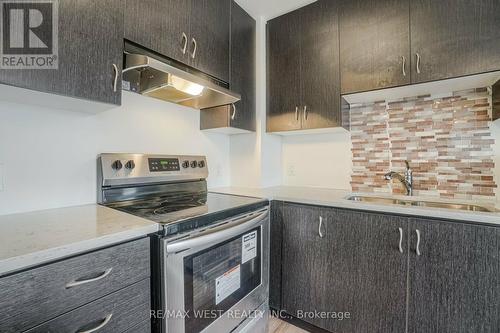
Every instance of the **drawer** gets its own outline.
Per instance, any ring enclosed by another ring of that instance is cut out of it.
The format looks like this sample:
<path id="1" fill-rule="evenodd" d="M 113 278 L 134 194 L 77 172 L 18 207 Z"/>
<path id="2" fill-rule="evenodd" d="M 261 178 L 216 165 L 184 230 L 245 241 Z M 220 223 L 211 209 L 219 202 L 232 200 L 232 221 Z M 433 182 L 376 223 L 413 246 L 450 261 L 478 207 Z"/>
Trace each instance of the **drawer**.
<path id="1" fill-rule="evenodd" d="M 115 333 L 124 332 L 150 319 L 150 280 L 146 279 L 133 285 L 86 305 L 62 315 L 39 326 L 33 328 L 25 333 L 81 333 L 86 332 Z M 142 332 L 135 330 L 136 333 Z"/>
<path id="2" fill-rule="evenodd" d="M 139 240 L 104 249 L 68 259 L 6 277 L 0 279 L 0 332 L 21 332 L 60 315 L 146 278 L 150 276 L 150 242 L 148 237 Z"/>
<path id="3" fill-rule="evenodd" d="M 151 333 L 151 320 L 148 319 L 147 321 L 143 321 L 143 322 L 129 329 L 122 333 Z"/>

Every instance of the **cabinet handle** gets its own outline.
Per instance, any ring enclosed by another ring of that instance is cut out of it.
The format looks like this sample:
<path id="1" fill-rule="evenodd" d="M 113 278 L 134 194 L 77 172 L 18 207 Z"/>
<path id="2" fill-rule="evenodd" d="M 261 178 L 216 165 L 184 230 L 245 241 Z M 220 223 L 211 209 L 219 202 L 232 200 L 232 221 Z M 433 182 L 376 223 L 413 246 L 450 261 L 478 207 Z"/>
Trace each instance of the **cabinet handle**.
<path id="1" fill-rule="evenodd" d="M 191 56 L 192 59 L 195 59 L 197 50 L 197 43 L 195 38 L 192 38 L 193 50 Z"/>
<path id="2" fill-rule="evenodd" d="M 403 76 L 406 76 L 406 57 L 404 56 L 402 56 L 402 72 Z"/>
<path id="3" fill-rule="evenodd" d="M 319 225 L 318 232 L 321 239 L 322 237 L 323 239 L 324 235 L 322 231 L 322 229 L 323 219 L 321 215 L 319 218 Z"/>
<path id="4" fill-rule="evenodd" d="M 94 328 L 87 330 L 79 330 L 75 333 L 92 333 L 97 331 L 101 329 L 107 325 L 110 321 L 113 315 L 114 314 L 108 314 L 104 319 L 101 324 L 100 324 Z"/>
<path id="5" fill-rule="evenodd" d="M 299 119 L 299 117 L 298 112 L 299 108 L 297 105 L 295 108 L 295 117 L 297 122 Z"/>
<path id="6" fill-rule="evenodd" d="M 399 249 L 400 253 L 403 253 L 402 243 L 403 241 L 403 229 L 401 228 L 399 228 L 400 237 L 399 244 Z"/>
<path id="7" fill-rule="evenodd" d="M 113 63 L 113 65 L 112 63 L 114 73 L 113 90 L 114 92 L 118 92 L 117 91 L 118 75 L 119 73 L 117 65 Z"/>
<path id="8" fill-rule="evenodd" d="M 183 47 L 181 49 L 183 55 L 185 55 L 187 50 L 188 38 L 187 36 L 183 31 L 182 35 Z"/>
<path id="9" fill-rule="evenodd" d="M 421 240 L 421 234 L 420 230 L 417 229 L 416 232 L 417 237 L 416 252 L 417 256 L 421 256 L 420 246 Z"/>
<path id="10" fill-rule="evenodd" d="M 232 109 L 231 120 L 234 120 L 236 115 L 236 108 L 234 102 L 232 105 Z"/>
<path id="11" fill-rule="evenodd" d="M 304 116 L 304 121 L 306 121 L 308 117 L 307 105 L 305 106 L 304 107 L 304 114 L 303 118 Z"/>
<path id="12" fill-rule="evenodd" d="M 103 279 L 109 275 L 111 273 L 112 269 L 113 268 L 108 268 L 104 273 L 99 276 L 95 278 L 84 280 L 78 281 L 80 280 L 75 280 L 71 282 L 70 282 L 66 285 L 66 289 L 72 288 L 78 286 L 89 283 L 98 281 Z"/>
<path id="13" fill-rule="evenodd" d="M 419 75 L 421 72 L 420 68 L 420 64 L 421 58 L 419 53 L 416 53 L 417 62 L 416 65 L 416 70 Z"/>

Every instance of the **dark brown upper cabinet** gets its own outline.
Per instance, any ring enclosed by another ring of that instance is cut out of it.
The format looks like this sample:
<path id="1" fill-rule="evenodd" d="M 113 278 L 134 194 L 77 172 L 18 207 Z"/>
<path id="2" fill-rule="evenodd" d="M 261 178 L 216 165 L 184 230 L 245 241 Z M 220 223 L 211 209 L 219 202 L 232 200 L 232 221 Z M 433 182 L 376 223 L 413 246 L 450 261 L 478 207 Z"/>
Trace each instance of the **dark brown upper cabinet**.
<path id="1" fill-rule="evenodd" d="M 268 84 L 267 97 L 268 104 L 267 111 L 267 132 L 280 132 L 307 129 L 327 128 L 341 126 L 340 103 L 339 52 L 337 1 L 320 0 L 312 4 L 269 21 L 267 25 L 267 51 Z"/>
<path id="2" fill-rule="evenodd" d="M 201 71 L 225 82 L 229 82 L 230 13 L 231 0 L 125 0 L 125 38 L 144 47 Z"/>
<path id="3" fill-rule="evenodd" d="M 342 94 L 352 93 L 398 86 L 411 83 L 410 29 L 409 16 L 409 0 L 344 0 L 341 5 L 340 12 L 340 65 Z"/>
<path id="4" fill-rule="evenodd" d="M 191 66 L 201 71 L 229 83 L 230 32 L 230 20 L 231 0 L 192 0 L 190 13 L 191 19 L 191 37 L 188 46 L 188 50 Z"/>
<path id="5" fill-rule="evenodd" d="M 124 12 L 125 22 L 125 38 L 153 51 L 167 56 L 179 62 L 186 63 L 189 59 L 187 55 L 190 31 L 190 18 L 189 14 L 192 0 L 124 0 L 125 8 Z"/>
<path id="6" fill-rule="evenodd" d="M 123 20 L 122 3 L 118 0 L 103 1 L 97 0 L 82 1 L 76 0 L 59 1 L 58 14 L 58 69 L 0 69 L 0 83 L 38 91 L 114 105 L 121 105 L 121 74 L 123 50 Z"/>
<path id="7" fill-rule="evenodd" d="M 256 125 L 256 23 L 254 19 L 239 6 L 236 2 L 232 1 L 231 14 L 231 55 L 230 78 L 229 82 L 231 90 L 241 95 L 241 100 L 233 104 L 209 109 L 204 109 L 200 114 L 200 126 L 202 130 L 211 129 L 215 129 L 230 134 L 234 134 L 243 133 L 247 131 L 255 131 Z"/>
<path id="8" fill-rule="evenodd" d="M 416 83 L 462 76 L 492 71 L 500 69 L 500 0 L 439 0 L 411 0 L 410 7 L 412 66 L 412 81 Z"/>

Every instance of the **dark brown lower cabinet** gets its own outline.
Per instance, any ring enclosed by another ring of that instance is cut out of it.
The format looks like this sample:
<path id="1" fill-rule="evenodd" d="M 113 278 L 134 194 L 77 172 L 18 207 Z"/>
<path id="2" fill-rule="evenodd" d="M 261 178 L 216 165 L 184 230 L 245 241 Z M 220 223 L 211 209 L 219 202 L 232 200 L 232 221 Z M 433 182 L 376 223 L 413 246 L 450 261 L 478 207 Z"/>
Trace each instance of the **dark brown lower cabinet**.
<path id="1" fill-rule="evenodd" d="M 443 332 L 464 333 L 487 333 L 500 332 L 500 228 L 418 219 L 410 223 L 409 288 L 409 333 L 439 333 Z M 419 256 L 417 252 L 417 229 L 420 233 Z"/>
<path id="2" fill-rule="evenodd" d="M 283 216 L 283 257 L 282 270 L 283 309 L 288 313 L 316 326 L 333 332 L 352 333 L 405 332 L 407 260 L 407 240 L 405 236 L 408 225 L 406 218 L 291 204 L 285 204 Z M 402 232 L 401 246 L 402 254 L 399 247 L 401 234 L 400 228 Z"/>
<path id="3" fill-rule="evenodd" d="M 389 332 L 428 333 L 500 333 L 500 228 L 459 222 L 411 218 L 399 216 L 287 203 L 283 203 L 279 212 L 274 214 L 282 231 L 281 248 L 281 283 L 273 282 L 281 291 L 281 298 L 274 295 L 274 299 L 281 300 L 281 309 L 305 322 L 334 333 L 385 333 Z M 339 320 L 339 311 L 345 319 Z"/>

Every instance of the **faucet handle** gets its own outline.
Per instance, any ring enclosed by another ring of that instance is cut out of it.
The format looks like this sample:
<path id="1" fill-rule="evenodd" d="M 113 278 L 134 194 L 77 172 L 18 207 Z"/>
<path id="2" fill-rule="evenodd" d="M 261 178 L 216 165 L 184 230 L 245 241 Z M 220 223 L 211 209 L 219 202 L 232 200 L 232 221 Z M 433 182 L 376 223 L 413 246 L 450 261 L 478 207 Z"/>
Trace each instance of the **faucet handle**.
<path id="1" fill-rule="evenodd" d="M 405 160 L 406 169 L 409 170 L 410 170 L 410 165 L 408 161 L 409 160 Z"/>

